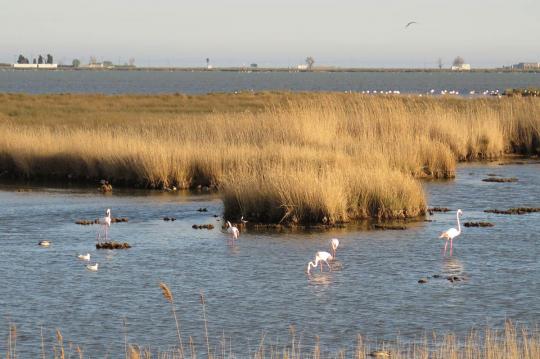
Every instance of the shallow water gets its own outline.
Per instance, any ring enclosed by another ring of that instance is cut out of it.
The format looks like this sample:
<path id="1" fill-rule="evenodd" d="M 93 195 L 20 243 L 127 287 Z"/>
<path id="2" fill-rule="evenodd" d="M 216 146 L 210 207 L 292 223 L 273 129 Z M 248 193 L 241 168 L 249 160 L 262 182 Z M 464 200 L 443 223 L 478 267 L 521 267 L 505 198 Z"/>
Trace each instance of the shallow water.
<path id="1" fill-rule="evenodd" d="M 211 345 L 217 347 L 222 333 L 231 338 L 232 351 L 242 355 L 253 352 L 263 334 L 268 342 L 284 343 L 289 337 L 289 326 L 293 325 L 307 348 L 319 334 L 322 346 L 332 350 L 353 346 L 358 332 L 373 340 L 392 340 L 399 334 L 401 341 L 415 341 L 429 331 L 466 333 L 470 328 L 488 325 L 500 329 L 507 318 L 530 326 L 540 323 L 539 213 L 517 216 L 486 214 L 483 209 L 519 206 L 540 206 L 540 164 L 504 166 L 476 164 L 460 166 L 456 181 L 426 182 L 430 205 L 464 209 L 463 221 L 492 221 L 495 228 L 466 228 L 456 241 L 452 257 L 442 255 L 443 242 L 436 237 L 443 230 L 455 225 L 455 212 L 434 215 L 431 222 L 418 223 L 406 231 L 346 231 L 277 234 L 243 232 L 235 247 L 227 246 L 227 238 L 213 214 L 221 214 L 222 204 L 216 196 L 117 191 L 112 195 L 101 195 L 92 190 L 35 188 L 30 192 L 15 192 L 16 187 L 3 186 L 0 192 L 0 324 L 0 338 L 7 338 L 8 322 L 16 323 L 18 331 L 17 350 L 20 357 L 37 357 L 40 350 L 40 326 L 43 326 L 46 351 L 52 352 L 55 327 L 62 328 L 65 343 L 73 341 L 93 357 L 121 357 L 124 349 L 123 318 L 127 320 L 128 342 L 164 349 L 176 344 L 176 331 L 169 304 L 165 301 L 158 286 L 160 280 L 168 283 L 174 294 L 185 342 L 188 335 L 193 335 L 200 355 L 206 351 L 203 342 L 204 325 L 199 297 L 200 289 L 205 292 Z M 110 232 L 113 240 L 130 242 L 134 248 L 126 251 L 95 251 L 94 246 L 97 226 L 77 226 L 74 220 L 96 218 L 109 206 L 114 216 L 129 217 L 129 223 L 113 224 Z M 335 272 L 314 272 L 310 279 L 303 271 L 317 250 L 324 250 L 333 236 L 341 240 Z M 75 254 L 88 252 L 101 265 L 97 273 L 87 271 Z M 427 284 L 417 284 L 419 278 L 436 274 L 466 276 L 468 281 L 451 283 L 444 279 L 430 279 Z M 519 177 L 518 183 L 488 183 L 480 181 L 489 173 Z M 217 223 L 215 230 L 193 230 L 193 223 Z M 40 248 L 37 244 L 42 238 L 54 241 L 50 248 Z M 6 353 L 6 340 L 0 339 L 0 353 Z M 163 216 L 175 216 L 176 222 L 163 222 Z M 208 207 L 208 213 L 196 212 L 199 207 Z"/>
<path id="2" fill-rule="evenodd" d="M 4 70 L 0 72 L 0 92 L 41 93 L 105 93 L 109 94 L 126 93 L 197 93 L 220 92 L 278 90 L 305 91 L 365 91 L 398 90 L 404 93 L 425 93 L 433 89 L 438 93 L 442 90 L 456 90 L 463 94 L 467 94 L 471 91 L 498 90 L 503 91 L 508 88 L 540 87 L 540 73 L 474 73 L 384 72 L 316 72 L 312 73 L 262 72 L 178 72 L 156 71 L 36 71 Z"/>

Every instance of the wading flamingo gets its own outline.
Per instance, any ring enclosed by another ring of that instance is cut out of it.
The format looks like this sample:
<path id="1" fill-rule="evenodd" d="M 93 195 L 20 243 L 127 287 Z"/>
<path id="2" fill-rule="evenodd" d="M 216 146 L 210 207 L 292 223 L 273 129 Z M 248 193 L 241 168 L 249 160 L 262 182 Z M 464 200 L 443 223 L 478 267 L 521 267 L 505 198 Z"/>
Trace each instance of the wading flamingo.
<path id="1" fill-rule="evenodd" d="M 333 259 L 337 258 L 336 257 L 336 252 L 340 242 L 339 241 L 337 238 L 333 238 L 332 240 L 331 238 L 330 245 Z"/>
<path id="2" fill-rule="evenodd" d="M 106 216 L 99 219 L 99 223 L 102 227 L 100 231 L 98 231 L 98 233 L 97 240 L 100 241 L 101 237 L 101 230 L 103 230 L 105 235 L 105 241 L 109 240 L 108 239 L 108 231 L 111 224 L 111 210 L 107 208 L 106 212 Z"/>
<path id="3" fill-rule="evenodd" d="M 232 225 L 229 220 L 226 222 L 227 226 L 227 233 L 231 234 L 232 242 L 234 245 L 234 240 L 238 239 L 239 235 L 239 231 L 237 227 L 233 226 Z"/>
<path id="4" fill-rule="evenodd" d="M 324 251 L 320 251 L 316 253 L 314 262 L 312 261 L 308 263 L 307 270 L 307 274 L 309 275 L 312 267 L 315 268 L 319 263 L 321 272 L 323 271 L 323 261 L 327 265 L 330 271 L 332 270 L 330 265 L 328 261 L 333 259 L 332 255 L 329 253 Z"/>
<path id="5" fill-rule="evenodd" d="M 448 241 L 449 239 L 451 245 L 450 250 L 450 254 L 452 254 L 453 240 L 455 238 L 461 234 L 461 229 L 459 217 L 463 213 L 461 209 L 458 209 L 456 213 L 457 223 L 458 229 L 454 228 L 451 228 L 444 232 L 442 232 L 439 238 L 442 238 L 446 240 L 444 250 L 445 255 L 446 253 Z"/>
<path id="6" fill-rule="evenodd" d="M 83 256 L 83 254 L 79 254 L 77 257 L 78 259 L 86 261 L 90 261 L 90 254 L 88 253 L 84 254 Z"/>

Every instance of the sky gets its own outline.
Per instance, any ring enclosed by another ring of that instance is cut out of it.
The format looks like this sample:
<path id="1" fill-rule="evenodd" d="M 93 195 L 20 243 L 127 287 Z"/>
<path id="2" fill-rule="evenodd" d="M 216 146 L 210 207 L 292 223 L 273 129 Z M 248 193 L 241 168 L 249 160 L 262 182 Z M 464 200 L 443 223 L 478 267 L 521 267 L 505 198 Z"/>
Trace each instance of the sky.
<path id="1" fill-rule="evenodd" d="M 440 57 L 447 67 L 457 55 L 461 56 L 474 67 L 494 67 L 520 62 L 540 62 L 540 0 L 368 0 L 307 1 L 303 0 L 204 0 L 92 0 L 16 1 L 0 0 L 0 62 L 13 62 L 20 52 L 28 57 L 51 53 L 56 61 L 69 65 L 74 57 L 87 64 L 89 57 L 123 63 L 134 57 L 137 66 L 204 66 L 207 56 L 213 66 L 240 66 L 256 63 L 260 66 L 295 66 L 302 63 L 307 56 L 313 56 L 316 65 L 363 67 L 435 67 Z M 419 23 L 404 28 L 410 20 Z"/>

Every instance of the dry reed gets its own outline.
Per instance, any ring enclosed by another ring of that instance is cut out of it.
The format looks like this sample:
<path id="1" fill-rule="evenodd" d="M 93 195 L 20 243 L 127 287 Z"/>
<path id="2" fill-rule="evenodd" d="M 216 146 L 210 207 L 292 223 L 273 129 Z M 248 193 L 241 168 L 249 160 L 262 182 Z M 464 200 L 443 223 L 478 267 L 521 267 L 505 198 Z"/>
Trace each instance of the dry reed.
<path id="1" fill-rule="evenodd" d="M 32 178 L 95 180 L 106 178 L 116 183 L 157 188 L 174 186 L 187 189 L 199 185 L 220 188 L 227 218 L 245 216 L 252 222 L 319 223 L 325 218 L 331 223 L 368 218 L 412 218 L 425 212 L 425 198 L 418 178 L 454 177 L 456 161 L 498 158 L 508 153 L 535 154 L 540 153 L 540 100 L 531 98 L 471 99 L 388 96 L 373 97 L 353 94 L 262 93 L 233 95 L 217 94 L 196 96 L 172 95 L 148 96 L 57 95 L 36 96 L 0 94 L 0 172 L 5 176 Z"/>

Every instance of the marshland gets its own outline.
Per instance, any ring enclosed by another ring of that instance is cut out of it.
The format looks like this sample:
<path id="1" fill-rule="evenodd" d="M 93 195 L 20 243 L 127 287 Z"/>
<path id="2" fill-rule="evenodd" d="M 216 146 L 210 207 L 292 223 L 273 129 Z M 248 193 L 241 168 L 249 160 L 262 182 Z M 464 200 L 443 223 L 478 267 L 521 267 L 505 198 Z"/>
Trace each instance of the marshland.
<path id="1" fill-rule="evenodd" d="M 539 275 L 537 222 L 540 214 L 532 210 L 516 217 L 484 210 L 538 207 L 540 188 L 538 155 L 540 144 L 540 102 L 535 98 L 469 98 L 442 96 L 372 96 L 350 93 L 243 92 L 223 94 L 193 95 L 0 94 L 0 223 L 3 259 L 0 263 L 1 306 L 0 353 L 7 357 L 145 357 L 179 358 L 181 346 L 186 357 L 363 357 L 375 350 L 390 351 L 393 357 L 537 358 L 538 354 Z M 132 247 L 121 251 L 93 249 L 99 225 L 76 225 L 103 215 L 105 208 L 111 208 L 113 216 L 130 220 L 110 226 L 110 238 Z M 454 244 L 453 256 L 443 255 L 440 232 L 454 225 L 456 209 L 463 209 L 463 222 L 491 222 L 493 227 L 466 228 Z M 332 271 L 304 273 L 307 262 L 335 236 L 341 242 Z M 239 223 L 242 215 L 248 222 L 235 245 L 228 245 L 224 221 Z M 366 230 L 363 219 L 395 223 L 407 230 Z M 88 272 L 76 255 L 89 252 L 100 271 Z M 283 231 L 255 229 L 257 223 L 285 225 Z M 112 182 L 113 193 L 99 192 L 100 179 Z M 513 182 L 484 182 L 489 178 L 518 178 Z M 213 229 L 197 230 L 192 225 L 213 224 Z M 39 240 L 51 240 L 49 248 L 36 246 Z M 448 212 L 427 211 L 437 206 L 450 208 Z M 159 284 L 166 283 L 171 295 L 165 295 Z"/>

